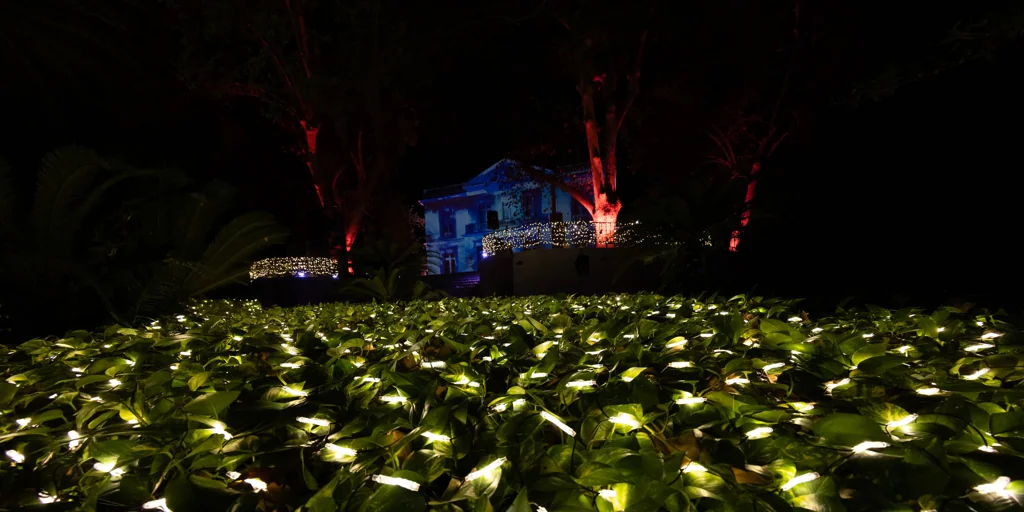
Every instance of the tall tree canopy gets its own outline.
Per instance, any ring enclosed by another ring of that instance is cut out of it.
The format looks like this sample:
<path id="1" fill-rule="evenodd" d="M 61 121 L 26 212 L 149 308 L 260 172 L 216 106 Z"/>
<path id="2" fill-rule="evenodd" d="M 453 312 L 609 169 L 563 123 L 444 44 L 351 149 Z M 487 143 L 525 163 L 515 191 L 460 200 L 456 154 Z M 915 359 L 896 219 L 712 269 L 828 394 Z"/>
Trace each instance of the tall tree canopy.
<path id="1" fill-rule="evenodd" d="M 312 184 L 330 227 L 330 249 L 336 257 L 351 249 L 371 207 L 371 199 L 385 186 L 405 148 L 415 143 L 417 134 L 416 89 L 429 78 L 429 52 L 440 45 L 421 44 L 435 26 L 413 22 L 423 13 L 415 8 L 398 9 L 388 1 L 320 2 L 309 0 L 272 0 L 214 2 L 184 1 L 177 9 L 182 29 L 182 76 L 197 90 L 227 98 L 251 97 L 260 101 L 267 115 L 294 133 L 294 150 L 303 157 L 310 171 Z"/>

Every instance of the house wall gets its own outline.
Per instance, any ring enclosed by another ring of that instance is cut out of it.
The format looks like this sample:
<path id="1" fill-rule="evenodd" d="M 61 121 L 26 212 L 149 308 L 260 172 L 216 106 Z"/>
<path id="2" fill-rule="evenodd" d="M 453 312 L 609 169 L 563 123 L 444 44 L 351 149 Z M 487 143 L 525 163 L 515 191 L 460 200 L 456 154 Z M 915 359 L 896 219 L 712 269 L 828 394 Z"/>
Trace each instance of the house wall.
<path id="1" fill-rule="evenodd" d="M 502 226 L 523 224 L 549 218 L 551 211 L 551 186 L 532 183 L 522 183 L 515 185 L 515 189 L 504 189 L 487 176 L 486 172 L 463 185 L 464 192 L 438 198 L 423 199 L 427 250 L 433 252 L 442 261 L 437 273 L 445 273 L 445 254 L 455 253 L 456 267 L 454 272 L 472 272 L 478 269 L 478 249 L 482 244 L 483 237 L 491 231 L 486 229 L 486 210 L 482 213 L 478 207 L 482 201 L 488 205 L 487 209 L 497 211 L 499 222 Z M 540 210 L 529 218 L 525 218 L 519 206 L 523 190 L 539 189 L 540 197 Z M 562 190 L 555 189 L 556 210 L 561 213 L 563 220 L 575 220 L 571 214 L 574 199 Z M 454 236 L 444 238 L 441 223 L 445 210 L 450 211 L 455 220 Z M 576 215 L 589 221 L 589 215 L 584 210 L 582 215 Z"/>

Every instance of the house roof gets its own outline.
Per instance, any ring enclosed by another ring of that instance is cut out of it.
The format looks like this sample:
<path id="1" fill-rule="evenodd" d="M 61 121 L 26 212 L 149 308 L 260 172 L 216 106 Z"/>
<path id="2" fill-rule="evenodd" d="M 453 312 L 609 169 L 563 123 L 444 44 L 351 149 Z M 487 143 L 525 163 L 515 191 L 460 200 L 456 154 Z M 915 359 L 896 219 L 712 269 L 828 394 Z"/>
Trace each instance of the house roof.
<path id="1" fill-rule="evenodd" d="M 512 165 L 514 161 L 507 159 L 503 159 L 496 162 L 472 178 L 463 183 L 449 185 L 427 189 L 423 192 L 423 201 L 432 201 L 465 194 L 485 188 L 496 180 L 494 175 L 495 171 L 507 166 Z M 573 173 L 581 172 L 586 170 L 585 165 L 579 164 L 575 165 L 562 167 L 563 170 Z M 540 169 L 547 173 L 554 173 L 549 169 Z"/>

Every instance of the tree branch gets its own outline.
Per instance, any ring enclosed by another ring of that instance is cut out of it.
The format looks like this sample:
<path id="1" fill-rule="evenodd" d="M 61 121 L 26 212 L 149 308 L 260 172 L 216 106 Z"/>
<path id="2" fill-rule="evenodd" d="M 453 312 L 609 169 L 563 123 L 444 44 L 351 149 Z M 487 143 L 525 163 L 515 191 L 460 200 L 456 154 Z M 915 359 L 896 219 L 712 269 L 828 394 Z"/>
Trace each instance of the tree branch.
<path id="1" fill-rule="evenodd" d="M 633 73 L 629 77 L 629 99 L 619 115 L 618 124 L 615 131 L 618 131 L 621 127 L 622 123 L 639 92 L 639 83 L 642 59 L 645 49 L 648 32 L 648 29 L 642 30 L 635 66 Z"/>
<path id="2" fill-rule="evenodd" d="M 523 165 L 522 168 L 530 177 L 536 181 L 540 181 L 554 186 L 567 193 L 589 211 L 592 215 L 594 210 L 593 202 L 581 191 L 577 188 L 573 186 L 558 180 L 556 176 L 550 175 L 544 172 L 532 165 Z"/>

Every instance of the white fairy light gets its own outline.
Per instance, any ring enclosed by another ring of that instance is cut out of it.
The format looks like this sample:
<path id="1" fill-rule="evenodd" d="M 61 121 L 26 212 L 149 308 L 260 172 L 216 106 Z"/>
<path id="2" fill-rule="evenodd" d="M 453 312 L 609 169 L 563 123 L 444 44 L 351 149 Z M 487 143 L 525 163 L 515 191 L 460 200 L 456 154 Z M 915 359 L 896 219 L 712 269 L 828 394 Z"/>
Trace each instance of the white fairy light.
<path id="1" fill-rule="evenodd" d="M 608 421 L 612 423 L 626 426 L 632 429 L 639 428 L 640 425 L 636 418 L 631 415 L 625 413 L 621 413 L 611 418 L 610 417 Z"/>
<path id="2" fill-rule="evenodd" d="M 192 354 L 191 350 L 187 350 L 185 351 L 181 351 L 180 350 L 179 355 L 183 357 L 188 357 L 192 355 Z"/>
<path id="3" fill-rule="evenodd" d="M 908 425 L 914 421 L 918 418 L 918 414 L 910 414 L 900 419 L 891 421 L 887 423 L 887 427 L 891 429 L 902 427 Z"/>
<path id="4" fill-rule="evenodd" d="M 946 327 L 938 327 L 937 330 L 937 332 L 944 332 L 945 328 Z"/>
<path id="5" fill-rule="evenodd" d="M 902 354 L 906 354 L 912 347 L 909 345 L 904 345 L 897 348 L 897 351 Z"/>
<path id="6" fill-rule="evenodd" d="M 286 393 L 292 396 L 297 397 L 304 397 L 308 395 L 308 391 L 300 390 L 287 386 L 280 388 Z"/>
<path id="7" fill-rule="evenodd" d="M 977 450 L 984 452 L 991 453 L 995 453 L 996 451 L 997 450 L 993 447 L 988 445 L 978 446 Z"/>
<path id="8" fill-rule="evenodd" d="M 768 371 L 786 366 L 786 363 L 778 362 L 777 363 L 773 363 L 766 365 L 762 368 L 763 371 L 768 372 Z"/>
<path id="9" fill-rule="evenodd" d="M 285 362 L 287 363 L 281 363 L 280 367 L 285 368 L 292 369 L 296 369 L 301 367 L 301 364 L 297 363 L 291 363 Z"/>
<path id="10" fill-rule="evenodd" d="M 232 471 L 227 471 L 226 473 L 226 477 L 232 480 L 236 480 L 240 478 L 241 477 L 241 473 L 240 472 Z"/>
<path id="11" fill-rule="evenodd" d="M 575 437 L 576 433 L 575 431 L 555 416 L 551 414 L 546 411 L 542 411 L 541 414 L 542 418 L 550 422 L 567 434 L 571 437 Z"/>
<path id="12" fill-rule="evenodd" d="M 173 364 L 168 367 L 173 371 L 178 369 L 178 365 L 177 364 Z"/>
<path id="13" fill-rule="evenodd" d="M 110 379 L 108 382 L 111 387 L 116 387 L 122 384 L 121 380 L 115 379 Z"/>
<path id="14" fill-rule="evenodd" d="M 328 450 L 337 456 L 342 457 L 352 457 L 356 456 L 358 452 L 352 448 L 340 446 L 333 444 L 327 444 L 326 447 Z"/>
<path id="15" fill-rule="evenodd" d="M 823 331 L 823 329 L 819 327 L 816 327 L 811 330 L 812 333 L 819 333 Z"/>
<path id="16" fill-rule="evenodd" d="M 332 423 L 329 421 L 324 419 L 304 417 L 297 417 L 296 420 L 297 421 L 304 424 L 308 424 L 318 426 L 328 426 Z"/>
<path id="17" fill-rule="evenodd" d="M 798 316 L 788 317 L 787 321 L 794 323 L 798 323 L 803 321 L 804 320 L 800 317 Z"/>
<path id="18" fill-rule="evenodd" d="M 569 381 L 566 385 L 566 387 L 575 388 L 587 388 L 596 386 L 596 381 L 592 380 L 575 380 L 573 381 Z"/>
<path id="19" fill-rule="evenodd" d="M 699 336 L 703 338 L 709 338 L 714 336 L 714 334 L 712 333 L 701 333 Z"/>
<path id="20" fill-rule="evenodd" d="M 994 482 L 986 484 L 982 484 L 975 487 L 978 492 L 984 494 L 995 494 L 1005 498 L 1010 497 L 1011 493 L 1005 489 L 1011 481 L 1009 477 L 1003 476 L 999 476 Z"/>
<path id="21" fill-rule="evenodd" d="M 966 380 L 976 380 L 989 372 L 991 368 L 983 368 L 971 374 L 961 376 Z"/>
<path id="22" fill-rule="evenodd" d="M 172 510 L 167 506 L 165 497 L 160 499 L 147 502 L 142 505 L 142 508 L 146 510 L 159 510 L 162 512 L 172 512 Z"/>
<path id="23" fill-rule="evenodd" d="M 500 457 L 479 470 L 472 472 L 465 477 L 465 481 L 470 481 L 474 480 L 491 472 L 500 467 L 507 459 L 503 457 Z"/>
<path id="24" fill-rule="evenodd" d="M 6 456 L 16 463 L 20 464 L 25 461 L 25 456 L 18 451 L 11 449 L 13 450 L 7 450 L 5 453 Z"/>
<path id="25" fill-rule="evenodd" d="M 683 368 L 689 368 L 693 366 L 693 363 L 689 361 L 673 361 L 668 364 L 669 367 L 678 369 Z"/>
<path id="26" fill-rule="evenodd" d="M 368 376 L 364 376 L 360 379 L 364 382 L 376 383 L 380 383 L 382 379 Z"/>
<path id="27" fill-rule="evenodd" d="M 424 432 L 420 435 L 426 438 L 431 442 L 447 442 L 451 440 L 449 436 L 444 435 L 431 432 Z"/>
<path id="28" fill-rule="evenodd" d="M 39 492 L 37 496 L 40 503 L 43 504 L 50 504 L 56 502 L 57 498 L 49 495 L 44 492 Z"/>
<path id="29" fill-rule="evenodd" d="M 706 467 L 694 461 L 693 460 L 682 469 L 682 473 L 703 473 L 707 472 Z"/>
<path id="30" fill-rule="evenodd" d="M 445 368 L 446 364 L 444 361 L 424 361 L 420 364 L 424 368 L 437 369 L 441 368 Z"/>
<path id="31" fill-rule="evenodd" d="M 724 380 L 727 385 L 740 385 L 747 384 L 751 381 L 743 377 L 735 377 Z"/>
<path id="32" fill-rule="evenodd" d="M 211 430 L 211 434 L 218 434 L 222 436 L 226 440 L 230 440 L 233 436 L 227 432 L 223 423 L 218 422 L 213 424 Z"/>
<path id="33" fill-rule="evenodd" d="M 918 388 L 915 393 L 926 396 L 931 396 L 938 395 L 942 392 L 939 388 L 930 387 L 926 388 Z"/>
<path id="34" fill-rule="evenodd" d="M 20 427 L 24 427 L 29 425 L 31 422 L 31 418 L 20 418 L 22 419 L 17 419 L 16 422 Z"/>
<path id="35" fill-rule="evenodd" d="M 849 384 L 851 382 L 849 378 L 844 378 L 840 380 L 832 382 L 826 382 L 824 386 L 827 392 L 831 393 L 835 388 Z"/>
<path id="36" fill-rule="evenodd" d="M 811 472 L 800 475 L 794 477 L 784 484 L 781 488 L 782 491 L 787 491 L 800 484 L 809 482 L 819 478 L 819 474 L 815 472 Z"/>
<path id="37" fill-rule="evenodd" d="M 718 354 L 723 354 L 721 353 L 727 354 L 731 354 L 729 355 L 735 354 L 735 352 L 725 349 L 717 349 L 712 351 L 713 353 Z"/>
<path id="38" fill-rule="evenodd" d="M 746 432 L 745 434 L 747 438 L 752 440 L 767 437 L 773 432 L 773 427 L 758 427 Z"/>
<path id="39" fill-rule="evenodd" d="M 866 338 L 870 338 L 874 337 L 874 334 L 872 333 L 866 333 L 861 335 L 863 336 L 861 337 Z"/>
<path id="40" fill-rule="evenodd" d="M 666 344 L 665 348 L 670 349 L 683 346 L 689 341 L 685 338 L 682 338 L 682 339 Z"/>
<path id="41" fill-rule="evenodd" d="M 865 441 L 855 445 L 852 449 L 853 453 L 858 454 L 866 452 L 873 449 L 879 449 L 887 447 L 888 443 L 876 441 Z"/>
<path id="42" fill-rule="evenodd" d="M 706 398 L 703 397 L 685 396 L 676 400 L 675 403 L 681 405 L 694 405 L 701 404 L 706 402 Z"/>
<path id="43" fill-rule="evenodd" d="M 383 485 L 398 486 L 414 492 L 418 491 L 420 487 L 419 484 L 410 480 L 402 478 L 391 477 L 383 475 L 373 475 L 372 480 Z"/>
<path id="44" fill-rule="evenodd" d="M 534 372 L 530 374 L 529 378 L 543 378 L 548 376 L 548 373 L 544 372 Z M 521 374 L 521 378 L 527 378 L 525 373 Z"/>
<path id="45" fill-rule="evenodd" d="M 97 462 L 93 464 L 93 469 L 103 473 L 111 473 L 115 468 L 114 463 L 109 463 Z"/>
<path id="46" fill-rule="evenodd" d="M 993 332 L 989 332 L 982 335 L 981 339 L 985 340 L 997 338 L 1001 336 L 1003 334 L 999 333 Z"/>
<path id="47" fill-rule="evenodd" d="M 494 411 L 499 412 L 504 412 L 507 408 L 508 407 L 507 403 L 502 402 L 497 404 L 492 407 Z"/>
<path id="48" fill-rule="evenodd" d="M 70 370 L 74 373 L 84 373 L 84 370 L 76 367 L 77 368 L 73 368 Z"/>
<path id="49" fill-rule="evenodd" d="M 985 343 L 974 344 L 963 348 L 964 352 L 975 352 L 986 349 L 993 348 L 994 346 L 993 344 Z"/>
<path id="50" fill-rule="evenodd" d="M 73 450 L 77 448 L 80 444 L 79 440 L 81 437 L 79 433 L 75 430 L 71 430 L 67 432 L 67 436 L 69 439 L 68 445 L 69 449 Z"/>
<path id="51" fill-rule="evenodd" d="M 289 354 L 290 355 L 297 355 L 299 352 L 297 348 L 288 344 L 281 344 L 281 345 L 285 352 Z"/>
<path id="52" fill-rule="evenodd" d="M 381 396 L 380 399 L 381 401 L 392 404 L 407 403 L 407 398 L 403 396 L 395 395 L 387 395 L 385 396 Z"/>
<path id="53" fill-rule="evenodd" d="M 584 352 L 588 355 L 598 355 L 605 349 L 600 349 L 598 350 Z"/>
<path id="54" fill-rule="evenodd" d="M 128 359 L 125 360 L 125 361 L 130 367 L 134 367 L 136 364 L 136 362 L 132 360 Z"/>
<path id="55" fill-rule="evenodd" d="M 610 503 L 613 509 L 618 510 L 623 509 L 618 503 L 618 495 L 615 491 L 615 489 L 609 488 L 602 488 L 597 494 L 598 497 L 607 502 Z"/>
<path id="56" fill-rule="evenodd" d="M 240 341 L 244 338 L 241 336 L 233 336 L 232 339 L 234 341 Z"/>
<path id="57" fill-rule="evenodd" d="M 243 481 L 251 486 L 257 493 L 266 491 L 268 488 L 268 484 L 259 478 L 248 478 Z"/>

